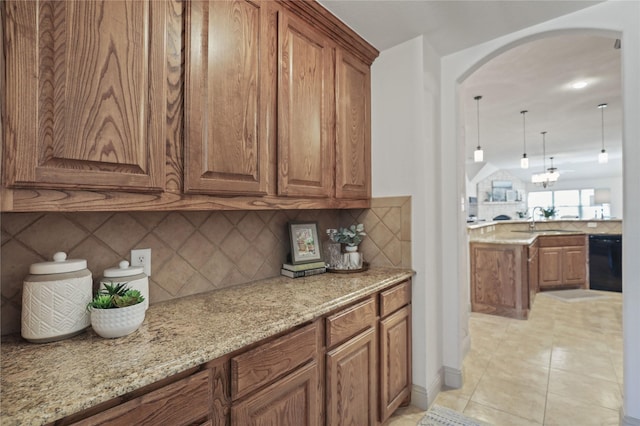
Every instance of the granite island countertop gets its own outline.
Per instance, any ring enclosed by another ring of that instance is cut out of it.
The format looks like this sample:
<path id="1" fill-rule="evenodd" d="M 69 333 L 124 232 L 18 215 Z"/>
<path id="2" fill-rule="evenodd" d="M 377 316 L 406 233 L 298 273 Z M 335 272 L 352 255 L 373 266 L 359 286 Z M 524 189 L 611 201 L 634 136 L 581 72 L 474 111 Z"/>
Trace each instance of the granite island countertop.
<path id="1" fill-rule="evenodd" d="M 39 425 L 57 420 L 204 363 L 314 319 L 391 285 L 412 277 L 413 271 L 406 269 L 373 268 L 365 272 L 354 274 L 327 274 L 295 279 L 278 277 L 150 305 L 143 325 L 131 335 L 116 339 L 104 339 L 96 335 L 91 328 L 77 336 L 61 341 L 43 344 L 28 343 L 16 335 L 1 338 L 1 393 L 0 422 L 3 426 L 16 425 Z"/>
<path id="2" fill-rule="evenodd" d="M 529 245 L 535 242 L 538 237 L 543 236 L 579 235 L 585 235 L 585 232 L 565 230 L 540 230 L 535 232 L 521 231 L 497 231 L 481 235 L 477 235 L 469 238 L 469 242 L 474 243 L 512 244 L 521 245 Z"/>

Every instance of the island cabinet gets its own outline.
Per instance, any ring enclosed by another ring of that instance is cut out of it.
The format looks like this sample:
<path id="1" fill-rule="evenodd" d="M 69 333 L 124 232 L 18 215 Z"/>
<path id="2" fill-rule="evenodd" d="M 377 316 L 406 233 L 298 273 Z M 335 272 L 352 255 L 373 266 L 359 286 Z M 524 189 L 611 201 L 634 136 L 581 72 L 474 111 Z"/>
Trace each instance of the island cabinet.
<path id="1" fill-rule="evenodd" d="M 585 234 L 580 235 L 560 236 L 543 236 L 539 237 L 539 255 L 540 259 L 539 266 L 539 278 L 540 290 L 560 288 L 585 287 L 587 283 L 587 238 Z"/>
<path id="2" fill-rule="evenodd" d="M 527 245 L 511 244 L 470 243 L 471 275 L 471 299 L 472 311 L 500 315 L 520 319 L 527 319 L 530 307 L 529 286 L 529 274 L 528 249 Z"/>
<path id="3" fill-rule="evenodd" d="M 370 196 L 370 66 L 379 52 L 314 1 L 227 0 L 99 1 L 8 1 L 1 3 L 5 10 L 4 52 L 7 60 L 3 165 L 2 211 L 171 210 L 192 209 L 367 208 Z"/>
<path id="4" fill-rule="evenodd" d="M 527 250 L 528 274 L 529 298 L 529 302 L 530 308 L 534 301 L 536 294 L 540 291 L 539 286 L 539 244 L 537 238 L 536 241 L 528 246 Z"/>

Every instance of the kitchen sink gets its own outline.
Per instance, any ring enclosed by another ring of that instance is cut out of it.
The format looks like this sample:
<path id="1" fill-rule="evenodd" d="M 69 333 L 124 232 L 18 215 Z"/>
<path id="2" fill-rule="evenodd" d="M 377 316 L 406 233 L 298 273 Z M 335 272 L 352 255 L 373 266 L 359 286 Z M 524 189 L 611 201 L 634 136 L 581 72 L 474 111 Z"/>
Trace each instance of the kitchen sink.
<path id="1" fill-rule="evenodd" d="M 532 230 L 513 230 L 510 232 L 527 233 L 583 233 L 583 231 L 575 230 L 550 229 L 536 229 Z"/>

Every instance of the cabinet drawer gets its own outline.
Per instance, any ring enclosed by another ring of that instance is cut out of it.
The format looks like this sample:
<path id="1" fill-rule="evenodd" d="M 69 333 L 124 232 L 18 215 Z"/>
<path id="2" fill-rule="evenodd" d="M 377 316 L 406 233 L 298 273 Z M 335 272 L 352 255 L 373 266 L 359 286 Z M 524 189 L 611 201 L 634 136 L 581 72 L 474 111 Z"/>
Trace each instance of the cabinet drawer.
<path id="1" fill-rule="evenodd" d="M 231 359 L 231 391 L 232 399 L 235 400 L 267 384 L 291 371 L 316 356 L 318 349 L 318 337 L 317 323 L 314 323 L 244 353 Z"/>
<path id="2" fill-rule="evenodd" d="M 586 243 L 586 236 L 583 234 L 579 235 L 561 236 L 541 236 L 539 239 L 539 247 L 554 247 L 577 246 L 584 246 Z"/>
<path id="3" fill-rule="evenodd" d="M 326 319 L 326 343 L 329 348 L 344 341 L 369 327 L 374 326 L 377 318 L 376 311 L 376 303 L 375 299 L 371 298 L 364 301 L 331 316 Z"/>
<path id="4" fill-rule="evenodd" d="M 384 317 L 392 313 L 403 306 L 409 304 L 411 300 L 411 281 L 406 281 L 380 293 L 380 316 Z"/>
<path id="5" fill-rule="evenodd" d="M 203 371 L 132 400 L 80 421 L 74 425 L 120 425 L 125 426 L 134 425 L 188 425 L 200 422 L 205 422 L 209 417 L 209 371 Z"/>

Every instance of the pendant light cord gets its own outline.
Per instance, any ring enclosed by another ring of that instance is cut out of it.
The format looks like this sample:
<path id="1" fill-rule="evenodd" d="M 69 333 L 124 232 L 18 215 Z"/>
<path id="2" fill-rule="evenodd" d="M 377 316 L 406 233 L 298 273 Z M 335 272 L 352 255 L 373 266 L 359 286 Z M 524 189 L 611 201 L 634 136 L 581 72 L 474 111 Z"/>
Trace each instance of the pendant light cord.
<path id="1" fill-rule="evenodd" d="M 522 110 L 521 113 L 523 117 L 523 145 L 524 149 L 523 153 L 525 157 L 526 155 L 526 125 L 525 114 L 529 111 L 525 110 Z"/>
<path id="2" fill-rule="evenodd" d="M 546 155 L 545 144 L 546 146 L 545 136 L 547 132 L 545 131 L 541 132 L 541 133 L 543 136 L 543 173 L 546 173 Z"/>
<path id="3" fill-rule="evenodd" d="M 605 152 L 604 143 L 604 108 L 608 107 L 607 106 L 607 104 L 606 103 L 598 105 L 598 106 L 601 110 L 601 123 L 602 143 L 602 151 L 600 152 Z"/>
<path id="4" fill-rule="evenodd" d="M 478 139 L 477 149 L 479 150 L 481 149 L 480 142 L 480 123 L 479 116 L 480 118 L 479 107 L 479 102 L 482 97 L 483 96 L 475 96 L 474 98 L 477 102 L 477 141 Z"/>

